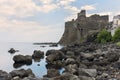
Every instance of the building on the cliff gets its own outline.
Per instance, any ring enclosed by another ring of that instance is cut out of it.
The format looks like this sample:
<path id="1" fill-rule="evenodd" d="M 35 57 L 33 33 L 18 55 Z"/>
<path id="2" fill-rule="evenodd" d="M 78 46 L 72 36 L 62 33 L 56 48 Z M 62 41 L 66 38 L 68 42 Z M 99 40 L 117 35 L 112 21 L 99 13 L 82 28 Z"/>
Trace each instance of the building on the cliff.
<path id="1" fill-rule="evenodd" d="M 120 15 L 116 15 L 118 16 L 114 16 L 113 19 L 113 23 L 111 31 L 112 37 L 114 34 L 116 29 L 120 27 Z"/>
<path id="2" fill-rule="evenodd" d="M 80 43 L 86 41 L 86 39 L 89 35 L 94 34 L 101 30 L 102 29 L 106 28 L 108 26 L 109 20 L 109 16 L 107 15 L 102 16 L 95 14 L 89 17 L 86 17 L 86 10 L 81 10 L 81 11 L 79 14 L 78 12 L 77 19 L 74 20 L 74 19 L 71 21 L 65 22 L 65 30 L 63 35 L 60 41 L 58 42 L 61 44 L 65 45 L 75 43 Z"/>

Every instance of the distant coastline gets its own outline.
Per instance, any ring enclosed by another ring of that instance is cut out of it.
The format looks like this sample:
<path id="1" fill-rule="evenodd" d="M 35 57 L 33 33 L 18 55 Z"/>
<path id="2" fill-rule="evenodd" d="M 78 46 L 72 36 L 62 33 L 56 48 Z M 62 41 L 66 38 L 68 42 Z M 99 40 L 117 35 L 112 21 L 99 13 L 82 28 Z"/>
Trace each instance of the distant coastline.
<path id="1" fill-rule="evenodd" d="M 41 43 L 33 43 L 33 45 L 47 45 L 58 44 L 57 42 L 45 42 Z"/>

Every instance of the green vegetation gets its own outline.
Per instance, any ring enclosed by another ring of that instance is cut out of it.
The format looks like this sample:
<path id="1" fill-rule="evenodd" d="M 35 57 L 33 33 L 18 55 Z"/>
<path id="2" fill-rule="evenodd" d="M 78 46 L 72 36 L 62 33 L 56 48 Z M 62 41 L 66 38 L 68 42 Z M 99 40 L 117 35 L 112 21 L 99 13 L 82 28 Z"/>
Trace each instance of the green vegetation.
<path id="1" fill-rule="evenodd" d="M 99 43 L 103 43 L 110 42 L 112 39 L 111 33 L 104 29 L 98 33 L 96 41 Z"/>
<path id="2" fill-rule="evenodd" d="M 119 46 L 120 46 L 120 42 L 117 42 L 116 45 Z"/>
<path id="3" fill-rule="evenodd" d="M 120 28 L 118 28 L 115 32 L 115 33 L 112 39 L 115 43 L 116 42 L 120 41 Z"/>

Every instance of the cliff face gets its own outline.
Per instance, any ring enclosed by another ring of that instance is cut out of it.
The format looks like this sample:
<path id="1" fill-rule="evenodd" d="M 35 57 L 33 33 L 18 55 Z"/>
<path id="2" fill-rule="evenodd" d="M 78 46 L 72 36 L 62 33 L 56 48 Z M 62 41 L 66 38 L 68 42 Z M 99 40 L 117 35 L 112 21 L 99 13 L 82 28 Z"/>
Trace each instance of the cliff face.
<path id="1" fill-rule="evenodd" d="M 63 35 L 59 42 L 60 44 L 65 45 L 71 44 L 74 43 L 78 43 L 85 42 L 87 39 L 87 37 L 98 32 L 102 29 L 106 28 L 108 25 L 108 21 L 109 21 L 108 17 L 109 17 L 108 15 L 102 16 L 96 15 L 96 14 L 89 17 L 86 17 L 86 12 L 87 11 L 83 10 L 79 13 L 78 12 L 78 16 L 76 20 L 73 20 L 65 23 L 65 30 Z"/>

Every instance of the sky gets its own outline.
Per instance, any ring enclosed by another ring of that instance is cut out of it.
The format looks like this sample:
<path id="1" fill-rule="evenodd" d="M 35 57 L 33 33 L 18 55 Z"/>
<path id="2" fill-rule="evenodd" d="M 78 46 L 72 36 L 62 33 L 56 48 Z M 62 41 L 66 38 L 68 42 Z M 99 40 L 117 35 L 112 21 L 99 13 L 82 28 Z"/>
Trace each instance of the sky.
<path id="1" fill-rule="evenodd" d="M 112 20 L 113 16 L 118 15 L 120 14 L 120 0 L 0 0 L 0 42 L 58 42 L 62 36 L 64 31 L 64 25 L 66 21 L 70 21 L 72 19 L 76 19 L 78 11 L 79 12 L 83 9 L 87 10 L 87 16 L 89 16 L 93 14 L 108 15 L 110 16 L 110 21 Z"/>

